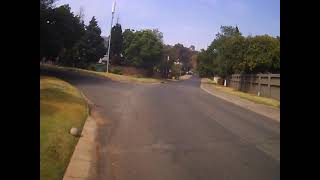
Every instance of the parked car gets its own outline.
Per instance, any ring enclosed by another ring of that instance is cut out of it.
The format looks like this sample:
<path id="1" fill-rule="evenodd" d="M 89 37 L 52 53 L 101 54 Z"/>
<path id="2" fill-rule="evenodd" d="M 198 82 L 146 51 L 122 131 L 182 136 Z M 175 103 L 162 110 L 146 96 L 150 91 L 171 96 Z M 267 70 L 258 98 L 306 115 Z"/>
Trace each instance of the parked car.
<path id="1" fill-rule="evenodd" d="M 194 73 L 191 71 L 186 72 L 187 75 L 192 75 Z"/>

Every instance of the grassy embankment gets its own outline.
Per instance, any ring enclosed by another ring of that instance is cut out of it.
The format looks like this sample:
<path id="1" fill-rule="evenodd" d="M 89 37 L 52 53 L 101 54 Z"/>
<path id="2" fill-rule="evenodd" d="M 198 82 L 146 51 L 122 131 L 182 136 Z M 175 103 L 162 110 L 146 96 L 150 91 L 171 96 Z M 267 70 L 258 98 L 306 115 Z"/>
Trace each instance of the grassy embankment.
<path id="1" fill-rule="evenodd" d="M 83 98 L 80 92 L 74 87 L 68 83 L 53 77 L 40 76 L 40 180 L 61 180 L 71 158 L 73 152 L 78 141 L 78 137 L 74 137 L 68 133 L 72 127 L 82 128 L 88 115 L 88 109 L 86 101 Z"/>

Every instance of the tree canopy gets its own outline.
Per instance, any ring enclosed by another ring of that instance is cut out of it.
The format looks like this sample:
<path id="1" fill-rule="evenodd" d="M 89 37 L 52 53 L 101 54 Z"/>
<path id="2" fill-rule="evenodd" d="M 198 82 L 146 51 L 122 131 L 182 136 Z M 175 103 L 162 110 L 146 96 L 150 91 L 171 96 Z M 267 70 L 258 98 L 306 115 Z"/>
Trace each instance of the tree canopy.
<path id="1" fill-rule="evenodd" d="M 103 57 L 106 53 L 106 47 L 105 47 L 103 38 L 99 35 L 101 35 L 101 31 L 99 27 L 95 18 L 94 16 L 90 21 L 88 26 L 86 26 L 86 30 L 84 35 L 77 43 L 72 49 L 73 53 L 73 58 L 75 62 L 76 66 L 78 66 L 84 68 L 91 64 L 92 63 L 97 63 L 99 59 Z"/>
<path id="2" fill-rule="evenodd" d="M 135 31 L 129 30 L 128 29 L 124 31 L 124 55 L 127 60 L 128 65 L 134 65 L 132 66 L 140 67 L 153 71 L 154 66 L 160 62 L 162 56 L 163 50 L 163 44 L 161 39 L 160 38 L 158 31 L 148 30 Z"/>
<path id="3" fill-rule="evenodd" d="M 276 73 L 280 72 L 280 38 L 275 38 L 267 35 L 259 36 L 254 36 L 244 37 L 239 30 L 238 27 L 226 26 L 221 26 L 221 32 L 218 33 L 213 41 L 208 48 L 200 53 L 198 57 L 198 64 L 197 68 L 201 76 L 212 76 L 216 75 L 225 77 L 234 73 L 265 73 L 269 72 Z"/>
<path id="4" fill-rule="evenodd" d="M 106 53 L 106 49 L 103 44 L 103 40 L 101 37 L 101 31 L 94 16 L 87 27 L 83 20 L 83 10 L 80 11 L 79 15 L 74 15 L 71 11 L 70 5 L 64 5 L 57 7 L 54 6 L 55 0 L 40 0 L 40 60 L 44 59 L 54 61 L 59 64 L 70 66 L 75 66 L 85 68 L 91 63 L 96 62 Z"/>

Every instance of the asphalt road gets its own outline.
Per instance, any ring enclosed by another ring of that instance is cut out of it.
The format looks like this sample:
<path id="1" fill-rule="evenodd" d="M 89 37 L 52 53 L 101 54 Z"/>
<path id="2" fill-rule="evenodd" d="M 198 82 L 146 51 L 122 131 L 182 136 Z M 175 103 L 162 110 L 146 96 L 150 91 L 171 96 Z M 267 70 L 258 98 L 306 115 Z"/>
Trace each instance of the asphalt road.
<path id="1" fill-rule="evenodd" d="M 99 179 L 104 180 L 273 180 L 280 179 L 280 123 L 227 102 L 211 95 L 199 88 L 200 80 L 195 77 L 185 81 L 162 84 L 133 84 L 116 82 L 102 78 L 79 75 L 71 72 L 46 71 L 41 70 L 40 74 L 52 75 L 68 81 L 77 87 L 95 104 L 97 109 L 105 120 L 105 124 L 99 126 L 99 161 L 97 168 Z"/>

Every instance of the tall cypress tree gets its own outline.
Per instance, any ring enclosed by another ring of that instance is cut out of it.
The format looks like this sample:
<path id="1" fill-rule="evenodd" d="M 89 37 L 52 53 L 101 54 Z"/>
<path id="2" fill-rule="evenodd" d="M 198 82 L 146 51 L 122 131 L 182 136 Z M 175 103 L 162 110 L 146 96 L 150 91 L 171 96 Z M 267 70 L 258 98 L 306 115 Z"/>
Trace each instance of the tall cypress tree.
<path id="1" fill-rule="evenodd" d="M 113 57 L 113 63 L 118 64 L 120 64 L 120 59 L 121 61 L 120 54 L 122 53 L 123 49 L 123 37 L 121 25 L 118 22 L 112 29 L 111 34 L 112 32 L 111 41 L 110 54 L 111 56 L 109 57 Z"/>
<path id="2" fill-rule="evenodd" d="M 101 30 L 98 25 L 96 20 L 94 16 L 90 21 L 88 26 L 86 26 L 86 30 L 84 35 L 80 41 L 78 42 L 74 48 L 74 53 L 73 57 L 75 61 L 76 66 L 83 68 L 85 68 L 92 63 L 94 63 L 98 62 L 100 58 L 101 58 L 105 55 L 107 50 L 104 44 L 104 40 L 101 36 Z"/>

